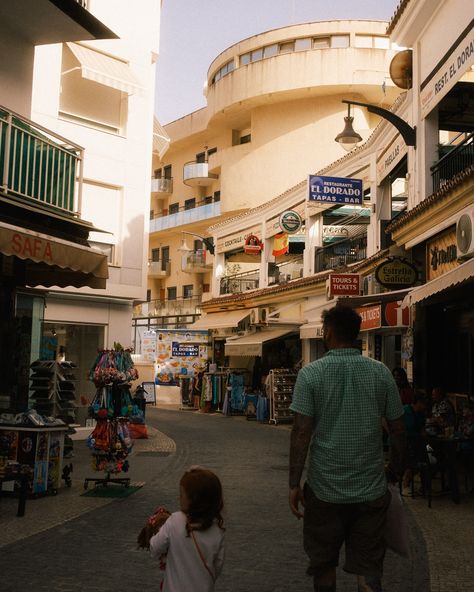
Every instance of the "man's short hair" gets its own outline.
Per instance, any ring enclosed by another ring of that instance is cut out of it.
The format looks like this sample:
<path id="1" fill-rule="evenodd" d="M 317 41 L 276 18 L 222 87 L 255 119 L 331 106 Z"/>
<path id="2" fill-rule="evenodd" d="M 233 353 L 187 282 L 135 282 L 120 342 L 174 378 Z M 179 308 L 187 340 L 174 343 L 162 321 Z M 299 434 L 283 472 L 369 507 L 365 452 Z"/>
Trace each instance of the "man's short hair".
<path id="1" fill-rule="evenodd" d="M 338 305 L 328 310 L 324 310 L 322 314 L 323 325 L 326 327 L 331 328 L 336 339 L 340 342 L 352 343 L 356 340 L 360 330 L 361 320 L 361 316 L 351 307 L 343 305 Z"/>

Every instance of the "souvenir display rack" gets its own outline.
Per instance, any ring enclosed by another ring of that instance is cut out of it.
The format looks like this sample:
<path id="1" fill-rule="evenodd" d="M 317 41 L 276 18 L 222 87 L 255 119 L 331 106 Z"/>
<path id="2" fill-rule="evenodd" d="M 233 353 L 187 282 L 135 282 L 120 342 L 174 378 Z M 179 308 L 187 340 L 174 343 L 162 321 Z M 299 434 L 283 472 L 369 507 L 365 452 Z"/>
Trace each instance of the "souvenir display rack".
<path id="1" fill-rule="evenodd" d="M 130 483 L 130 478 L 111 476 L 128 471 L 129 465 L 127 457 L 132 447 L 129 428 L 129 417 L 144 414 L 132 400 L 130 392 L 130 381 L 138 379 L 138 373 L 134 366 L 129 350 L 125 350 L 117 344 L 113 350 L 100 350 L 88 378 L 94 382 L 97 388 L 96 395 L 89 410 L 91 416 L 95 418 L 97 422 L 94 430 L 87 440 L 87 445 L 92 451 L 92 465 L 94 470 L 104 472 L 106 477 L 98 478 L 86 478 L 84 482 L 84 489 L 88 488 L 90 481 L 97 485 L 106 486 L 111 483 L 119 484 L 128 487 Z"/>
<path id="2" fill-rule="evenodd" d="M 69 361 L 57 362 L 50 360 L 37 360 L 31 364 L 32 373 L 30 379 L 31 383 L 30 390 L 30 397 L 33 402 L 33 407 L 40 415 L 56 417 L 61 419 L 67 424 L 74 423 L 76 406 L 75 401 L 75 386 L 76 378 L 74 374 L 75 364 Z"/>
<path id="3" fill-rule="evenodd" d="M 289 408 L 292 402 L 293 390 L 296 380 L 297 372 L 291 369 L 279 368 L 270 370 L 269 375 L 269 384 L 268 393 L 270 405 L 270 414 L 269 423 L 275 423 L 293 421 L 293 416 Z"/>

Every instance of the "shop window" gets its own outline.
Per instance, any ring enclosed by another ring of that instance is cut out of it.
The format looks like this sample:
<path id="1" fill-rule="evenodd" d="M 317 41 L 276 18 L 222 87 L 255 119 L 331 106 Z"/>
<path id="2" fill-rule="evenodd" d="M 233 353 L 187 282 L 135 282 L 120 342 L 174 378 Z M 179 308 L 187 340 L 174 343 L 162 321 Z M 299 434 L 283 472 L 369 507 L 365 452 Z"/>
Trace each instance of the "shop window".
<path id="1" fill-rule="evenodd" d="M 312 39 L 310 38 L 301 38 L 295 40 L 295 51 L 302 51 L 306 50 L 311 49 L 312 45 Z"/>
<path id="2" fill-rule="evenodd" d="M 349 47 L 349 35 L 335 35 L 331 37 L 331 48 L 345 48 Z"/>
<path id="3" fill-rule="evenodd" d="M 313 48 L 316 49 L 322 49 L 329 48 L 330 46 L 330 37 L 318 37 L 313 39 Z"/>
<path id="4" fill-rule="evenodd" d="M 185 202 L 184 209 L 187 210 L 194 209 L 196 206 L 196 198 L 186 199 Z"/>
<path id="5" fill-rule="evenodd" d="M 193 296 L 193 286 L 192 284 L 190 285 L 184 285 L 183 288 L 183 298 L 192 298 Z"/>
<path id="6" fill-rule="evenodd" d="M 169 215 L 176 214 L 179 212 L 179 203 L 174 203 L 169 205 Z"/>
<path id="7" fill-rule="evenodd" d="M 167 296 L 168 300 L 176 300 L 177 296 L 177 288 L 175 287 L 168 287 L 167 290 Z"/>

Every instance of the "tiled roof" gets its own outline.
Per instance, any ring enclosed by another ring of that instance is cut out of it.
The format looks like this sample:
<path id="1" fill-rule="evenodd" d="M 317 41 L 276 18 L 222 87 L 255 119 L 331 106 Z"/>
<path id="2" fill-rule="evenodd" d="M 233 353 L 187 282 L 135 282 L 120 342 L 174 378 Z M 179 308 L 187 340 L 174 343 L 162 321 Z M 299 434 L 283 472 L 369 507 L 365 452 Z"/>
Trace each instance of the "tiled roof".
<path id="1" fill-rule="evenodd" d="M 388 25 L 386 33 L 387 35 L 391 34 L 397 23 L 400 19 L 403 13 L 410 2 L 410 0 L 401 0 L 395 11 L 395 12 L 390 21 Z"/>
<path id="2" fill-rule="evenodd" d="M 409 211 L 404 213 L 386 227 L 385 232 L 389 233 L 397 230 L 413 219 L 419 216 L 425 211 L 431 207 L 435 202 L 439 202 L 443 198 L 447 198 L 452 190 L 461 184 L 467 179 L 473 176 L 474 170 L 474 166 L 473 164 L 459 173 L 449 180 L 444 183 L 442 187 L 422 201 L 422 202 Z"/>

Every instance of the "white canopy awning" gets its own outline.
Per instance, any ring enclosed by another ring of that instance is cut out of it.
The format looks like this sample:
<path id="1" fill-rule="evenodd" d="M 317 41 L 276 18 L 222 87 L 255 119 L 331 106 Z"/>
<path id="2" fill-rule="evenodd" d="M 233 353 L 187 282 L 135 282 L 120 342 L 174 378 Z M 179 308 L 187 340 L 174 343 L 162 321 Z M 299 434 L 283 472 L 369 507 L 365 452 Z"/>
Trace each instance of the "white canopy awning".
<path id="1" fill-rule="evenodd" d="M 454 269 L 418 287 L 411 290 L 404 299 L 403 306 L 413 305 L 419 302 L 437 294 L 445 290 L 469 281 L 474 281 L 474 257 Z"/>
<path id="2" fill-rule="evenodd" d="M 300 327 L 300 339 L 306 339 L 317 338 L 322 339 L 322 334 L 323 326 L 321 322 L 316 322 L 312 323 L 306 323 Z"/>
<path id="3" fill-rule="evenodd" d="M 263 343 L 282 337 L 290 333 L 294 333 L 294 329 L 267 329 L 255 333 L 251 333 L 245 336 L 235 339 L 227 339 L 225 345 L 225 356 L 262 356 Z"/>
<path id="4" fill-rule="evenodd" d="M 111 87 L 128 94 L 141 94 L 144 90 L 130 69 L 129 64 L 121 60 L 86 47 L 77 43 L 67 42 L 67 46 L 73 54 L 80 64 L 81 74 L 83 78 Z"/>
<path id="5" fill-rule="evenodd" d="M 234 310 L 216 313 L 212 313 L 202 316 L 195 322 L 188 327 L 191 329 L 220 329 L 232 327 L 236 327 L 239 323 L 250 314 L 250 310 Z"/>

